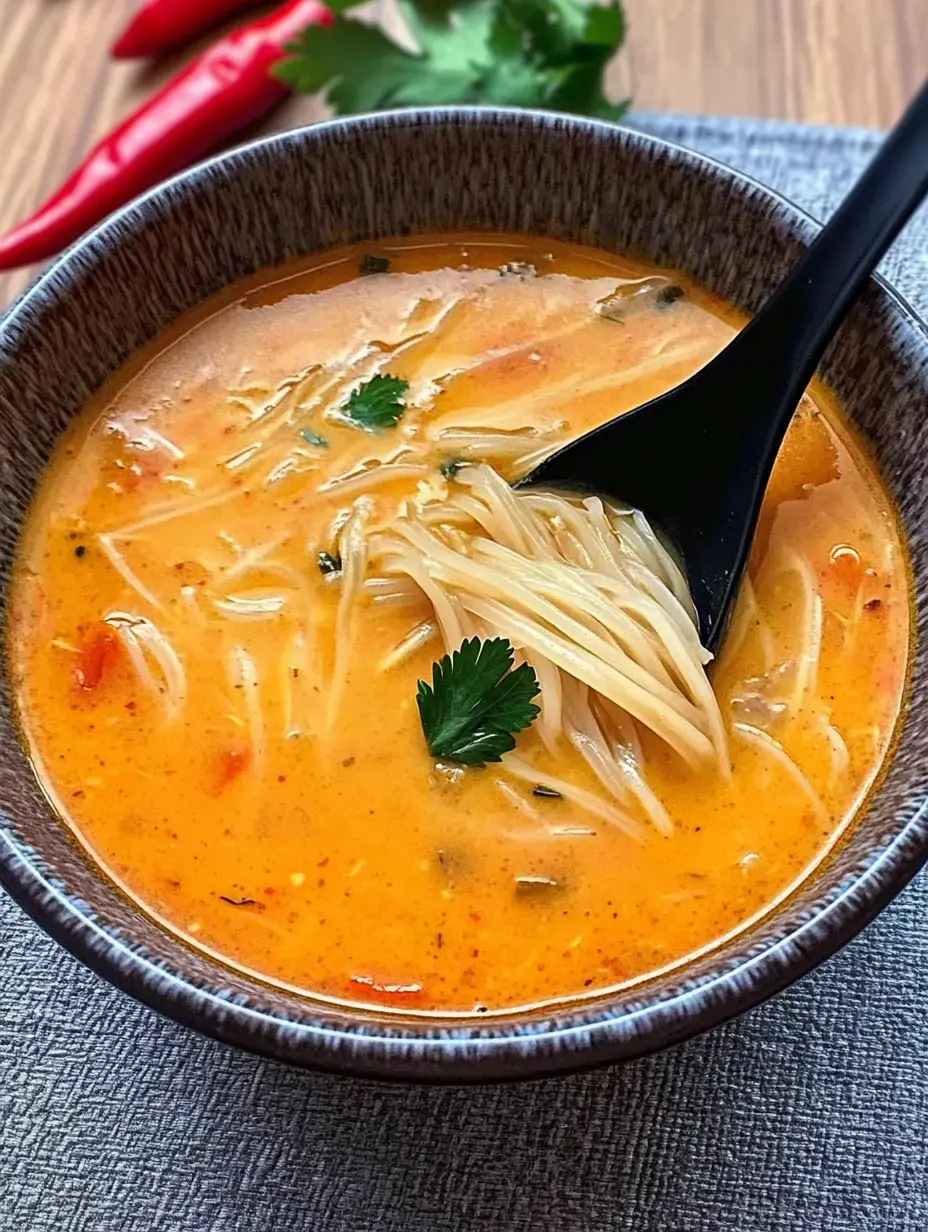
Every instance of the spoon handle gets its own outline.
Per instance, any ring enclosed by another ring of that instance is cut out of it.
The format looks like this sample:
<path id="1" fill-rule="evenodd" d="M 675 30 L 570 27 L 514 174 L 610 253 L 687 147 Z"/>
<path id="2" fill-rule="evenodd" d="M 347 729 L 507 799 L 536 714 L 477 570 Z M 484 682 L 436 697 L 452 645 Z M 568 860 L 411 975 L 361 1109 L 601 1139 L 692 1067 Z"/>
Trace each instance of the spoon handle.
<path id="1" fill-rule="evenodd" d="M 755 385 L 759 373 L 775 387 L 768 391 L 781 408 L 778 422 L 771 424 L 777 443 L 845 313 L 884 254 L 928 191 L 928 86 L 926 82 L 835 214 L 763 309 L 741 333 L 732 348 L 740 353 L 738 368 Z"/>

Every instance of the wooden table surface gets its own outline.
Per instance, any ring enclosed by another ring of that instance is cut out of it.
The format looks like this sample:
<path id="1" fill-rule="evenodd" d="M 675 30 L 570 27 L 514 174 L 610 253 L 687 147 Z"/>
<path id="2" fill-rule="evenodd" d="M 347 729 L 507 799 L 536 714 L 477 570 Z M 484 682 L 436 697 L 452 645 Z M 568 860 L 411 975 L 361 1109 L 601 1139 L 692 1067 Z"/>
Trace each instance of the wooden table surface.
<path id="1" fill-rule="evenodd" d="M 625 0 L 630 25 L 627 43 L 609 75 L 616 96 L 630 94 L 641 108 L 788 118 L 805 121 L 887 127 L 928 70 L 928 0 Z M 0 228 L 28 214 L 57 184 L 92 142 L 184 60 L 184 55 L 154 69 L 109 63 L 107 47 L 134 7 L 137 0 L 0 0 Z M 315 117 L 313 101 L 301 98 L 288 104 L 266 127 L 289 126 Z M 26 285 L 36 271 L 28 270 L 0 278 L 0 306 Z"/>

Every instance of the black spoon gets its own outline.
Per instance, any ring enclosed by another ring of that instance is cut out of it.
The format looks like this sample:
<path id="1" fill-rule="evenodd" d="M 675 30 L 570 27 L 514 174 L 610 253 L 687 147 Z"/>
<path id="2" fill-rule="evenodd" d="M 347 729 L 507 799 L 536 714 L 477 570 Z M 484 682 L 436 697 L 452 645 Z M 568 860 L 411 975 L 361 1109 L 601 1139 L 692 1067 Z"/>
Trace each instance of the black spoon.
<path id="1" fill-rule="evenodd" d="M 547 458 L 516 486 L 591 490 L 641 509 L 682 555 L 706 648 L 715 651 L 721 642 L 747 560 L 764 492 L 779 446 L 798 403 L 825 350 L 872 271 L 928 191 L 928 87 L 926 83 L 838 210 L 763 309 L 714 359 L 680 386 L 587 434 Z"/>

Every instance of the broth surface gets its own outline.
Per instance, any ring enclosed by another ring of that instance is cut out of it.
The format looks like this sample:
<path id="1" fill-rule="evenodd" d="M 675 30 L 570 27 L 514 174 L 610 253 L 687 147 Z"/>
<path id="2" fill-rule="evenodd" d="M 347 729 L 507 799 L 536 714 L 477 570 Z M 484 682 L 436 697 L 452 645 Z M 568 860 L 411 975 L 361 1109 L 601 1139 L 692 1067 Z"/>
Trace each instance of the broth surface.
<path id="1" fill-rule="evenodd" d="M 905 683 L 909 628 L 907 565 L 888 496 L 832 396 L 814 384 L 796 415 L 771 480 L 750 568 L 753 598 L 744 594 L 712 681 L 731 735 L 732 778 L 692 770 L 656 738 L 642 735 L 649 783 L 675 822 L 670 838 L 647 826 L 637 841 L 563 799 L 526 795 L 516 808 L 502 767 L 460 772 L 429 759 L 415 705 L 416 685 L 443 651 L 434 640 L 391 669 L 382 665 L 417 616 L 372 594 L 353 619 L 347 681 L 339 697 L 332 694 L 338 581 L 318 568 L 319 552 L 333 552 L 333 527 L 362 489 L 383 519 L 412 494 L 440 490 L 460 432 L 535 430 L 539 450 L 579 434 L 679 383 L 721 349 L 742 321 L 729 308 L 681 276 L 585 248 L 510 236 L 382 243 L 391 272 L 358 277 L 361 247 L 255 278 L 189 316 L 115 377 L 61 441 L 26 529 L 15 586 L 9 645 L 26 742 L 52 804 L 107 872 L 154 915 L 192 942 L 268 979 L 327 997 L 419 1011 L 484 1012 L 584 995 L 644 978 L 707 948 L 770 908 L 828 851 L 875 779 L 890 743 Z M 406 412 L 395 430 L 370 435 L 338 418 L 348 391 L 378 371 L 410 381 Z M 110 633 L 119 616 L 145 619 L 173 648 L 185 680 L 181 703 L 167 708 L 165 682 L 143 650 L 141 670 Z M 603 794 L 585 762 L 566 744 L 552 757 L 532 728 L 518 738 L 519 753 L 539 770 Z M 404 472 L 378 486 L 370 468 L 394 460 Z M 621 312 L 607 311 L 619 288 Z"/>

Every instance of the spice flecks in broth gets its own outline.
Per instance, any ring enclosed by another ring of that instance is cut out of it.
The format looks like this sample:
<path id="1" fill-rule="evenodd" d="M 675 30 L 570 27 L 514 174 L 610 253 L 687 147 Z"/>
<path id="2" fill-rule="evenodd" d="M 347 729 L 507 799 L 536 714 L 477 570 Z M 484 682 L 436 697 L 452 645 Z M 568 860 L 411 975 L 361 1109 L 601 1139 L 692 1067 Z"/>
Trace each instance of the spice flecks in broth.
<path id="1" fill-rule="evenodd" d="M 475 770 L 429 758 L 415 705 L 416 686 L 443 652 L 432 602 L 417 583 L 358 567 L 351 536 L 387 525 L 404 502 L 444 499 L 465 463 L 488 462 L 507 479 L 555 445 L 673 386 L 719 351 L 739 320 L 685 277 L 555 241 L 468 236 L 444 241 L 378 243 L 378 266 L 360 275 L 363 247 L 252 280 L 183 321 L 110 383 L 63 439 L 40 492 L 22 546 L 9 647 L 27 742 L 51 799 L 103 867 L 156 916 L 230 962 L 310 993 L 408 1010 L 474 1013 L 583 995 L 645 977 L 711 945 L 771 906 L 833 843 L 881 767 L 897 716 L 905 677 L 909 615 L 905 561 L 888 497 L 830 395 L 814 385 L 795 418 L 773 475 L 746 585 L 721 659 L 711 672 L 732 756 L 732 778 L 692 768 L 657 738 L 631 724 L 623 735 L 670 827 L 660 828 L 634 805 L 635 835 L 614 824 L 615 802 L 574 747 L 546 744 L 538 721 L 519 735 L 513 762 Z M 365 426 L 345 412 L 354 397 L 389 378 L 396 414 Z"/>

